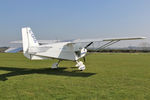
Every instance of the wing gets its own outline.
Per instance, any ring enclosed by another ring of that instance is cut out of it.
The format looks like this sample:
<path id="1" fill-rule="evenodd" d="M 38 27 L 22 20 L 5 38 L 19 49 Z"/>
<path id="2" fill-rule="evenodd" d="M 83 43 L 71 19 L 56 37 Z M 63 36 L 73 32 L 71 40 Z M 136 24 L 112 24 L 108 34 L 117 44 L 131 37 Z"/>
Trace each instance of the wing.
<path id="1" fill-rule="evenodd" d="M 102 38 L 94 39 L 78 39 L 71 42 L 76 43 L 82 43 L 86 42 L 84 43 L 91 42 L 96 42 L 109 41 L 115 41 L 128 40 L 135 40 L 142 39 L 146 39 L 146 37 L 129 37 L 131 38 L 127 37 L 125 38 L 112 38 L 100 39 Z"/>
<path id="2" fill-rule="evenodd" d="M 97 47 L 96 51 L 101 50 L 111 45 L 123 40 L 135 40 L 144 39 L 147 37 L 129 37 L 131 38 L 127 37 L 125 38 L 114 38 L 100 39 L 81 39 L 75 40 L 71 43 L 76 43 L 74 44 L 81 43 L 88 43 L 81 48 L 87 48 L 92 44 L 95 42 L 105 42 L 103 41 L 108 42 L 99 47 Z"/>
<path id="3" fill-rule="evenodd" d="M 49 44 L 53 43 L 60 42 L 60 40 L 39 40 L 37 41 L 41 44 Z M 18 41 L 11 41 L 10 43 L 18 44 L 22 44 L 22 41 L 20 40 Z"/>
<path id="4" fill-rule="evenodd" d="M 103 39 L 103 41 L 117 41 L 120 40 L 118 41 L 125 40 L 135 40 L 142 39 L 146 39 L 146 37 L 133 37 L 127 38 L 129 37 L 125 38 L 117 38 L 107 39 Z"/>
<path id="5" fill-rule="evenodd" d="M 99 47 L 97 47 L 96 51 L 99 50 L 103 49 L 113 44 L 123 40 L 133 40 L 144 39 L 147 37 L 133 37 L 127 38 L 129 37 L 125 38 L 114 38 L 100 39 L 83 39 L 71 40 L 67 40 L 68 44 L 75 44 L 76 45 L 77 50 L 80 48 L 87 48 L 95 42 L 105 42 L 103 41 L 108 42 Z M 53 40 L 39 40 L 39 43 L 42 44 L 47 44 L 61 42 L 65 42 L 67 41 Z M 20 48 L 10 48 L 5 51 L 6 52 L 10 53 L 14 53 L 18 52 L 22 50 L 22 47 L 18 47 Z M 13 42 L 9 42 L 12 43 L 22 43 L 22 41 L 11 41 Z M 84 45 L 78 46 L 76 44 L 78 44 L 79 43 L 84 43 Z"/>

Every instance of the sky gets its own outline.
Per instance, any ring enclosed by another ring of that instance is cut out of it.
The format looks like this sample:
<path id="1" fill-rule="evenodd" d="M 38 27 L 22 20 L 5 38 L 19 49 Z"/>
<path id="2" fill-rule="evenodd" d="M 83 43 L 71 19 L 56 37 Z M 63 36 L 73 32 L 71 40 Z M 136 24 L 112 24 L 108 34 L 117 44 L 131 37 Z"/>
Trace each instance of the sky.
<path id="1" fill-rule="evenodd" d="M 150 0 L 1 0 L 0 3 L 0 46 L 5 46 L 9 45 L 9 41 L 21 40 L 21 28 L 27 26 L 32 28 L 32 30 L 35 34 L 37 39 L 42 40 L 47 39 L 45 40 L 55 39 L 62 40 L 69 39 L 96 38 L 129 37 L 144 36 L 150 38 Z M 135 41 L 131 43 L 125 42 L 121 44 L 139 45 L 140 44 Z M 148 38 L 146 41 L 149 42 Z"/>

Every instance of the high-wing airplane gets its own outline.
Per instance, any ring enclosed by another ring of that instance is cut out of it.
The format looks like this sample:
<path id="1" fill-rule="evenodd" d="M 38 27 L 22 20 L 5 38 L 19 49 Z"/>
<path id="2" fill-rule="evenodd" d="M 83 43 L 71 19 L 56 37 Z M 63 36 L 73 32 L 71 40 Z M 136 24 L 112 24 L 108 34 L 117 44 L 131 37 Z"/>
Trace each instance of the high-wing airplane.
<path id="1" fill-rule="evenodd" d="M 53 64 L 52 67 L 53 68 L 58 68 L 59 63 L 63 60 L 76 61 L 77 64 L 74 66 L 78 67 L 79 70 L 85 70 L 85 66 L 81 60 L 80 62 L 80 58 L 84 58 L 85 57 L 87 52 L 87 48 L 95 42 L 104 42 L 102 41 L 108 42 L 103 45 L 97 48 L 96 50 L 99 50 L 109 46 L 122 40 L 130 40 L 145 39 L 145 37 L 139 37 L 129 38 L 125 38 L 107 39 L 85 39 L 69 41 L 62 41 L 64 42 L 58 41 L 54 41 L 51 43 L 46 43 L 44 42 L 43 44 L 38 42 L 33 33 L 30 27 L 24 27 L 26 28 L 22 28 L 22 42 L 21 42 L 23 45 L 23 52 L 24 56 L 31 60 L 35 60 L 50 59 L 58 59 L 58 62 Z M 6 50 L 6 52 L 10 52 L 14 51 L 16 52 L 21 50 L 21 48 L 16 48 L 18 49 L 12 49 Z M 84 46 L 82 46 L 80 47 L 75 45 L 78 43 L 88 43 Z"/>

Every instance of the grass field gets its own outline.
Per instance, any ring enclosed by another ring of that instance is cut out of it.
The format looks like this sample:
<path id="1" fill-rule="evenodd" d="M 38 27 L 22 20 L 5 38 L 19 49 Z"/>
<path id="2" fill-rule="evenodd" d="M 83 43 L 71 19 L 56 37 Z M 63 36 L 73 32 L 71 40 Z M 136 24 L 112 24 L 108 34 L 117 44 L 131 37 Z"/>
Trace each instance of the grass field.
<path id="1" fill-rule="evenodd" d="M 0 100 L 150 100 L 150 54 L 134 53 L 135 54 L 121 53 L 95 53 L 87 55 L 86 70 L 79 72 L 74 66 L 76 62 L 64 61 L 60 63 L 60 68 L 56 70 L 50 69 L 51 65 L 57 60 L 31 61 L 25 58 L 21 53 L 15 54 L 0 53 Z"/>

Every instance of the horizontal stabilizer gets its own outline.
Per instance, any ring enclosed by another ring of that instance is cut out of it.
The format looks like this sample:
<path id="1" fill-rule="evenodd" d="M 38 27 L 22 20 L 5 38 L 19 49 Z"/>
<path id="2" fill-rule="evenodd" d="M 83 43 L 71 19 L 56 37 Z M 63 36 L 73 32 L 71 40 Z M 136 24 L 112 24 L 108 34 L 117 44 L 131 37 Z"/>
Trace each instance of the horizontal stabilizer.
<path id="1" fill-rule="evenodd" d="M 22 51 L 24 49 L 21 47 L 17 48 L 10 48 L 4 51 L 7 53 L 16 53 Z"/>

